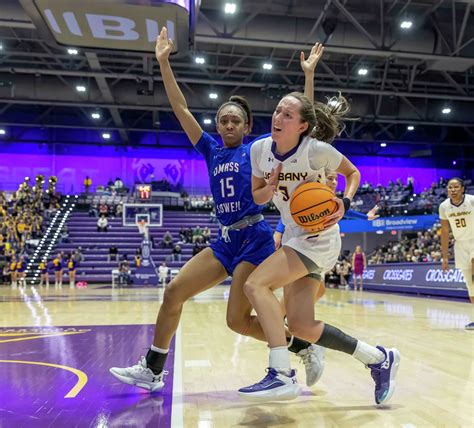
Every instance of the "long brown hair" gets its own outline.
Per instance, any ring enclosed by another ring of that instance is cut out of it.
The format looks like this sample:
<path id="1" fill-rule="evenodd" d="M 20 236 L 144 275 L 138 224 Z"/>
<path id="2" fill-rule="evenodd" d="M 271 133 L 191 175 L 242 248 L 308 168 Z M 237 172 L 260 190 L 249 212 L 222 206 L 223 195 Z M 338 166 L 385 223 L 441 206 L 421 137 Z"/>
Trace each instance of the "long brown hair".
<path id="1" fill-rule="evenodd" d="M 314 104 L 314 108 L 316 116 L 316 125 L 312 130 L 310 136 L 324 142 L 331 144 L 334 139 L 344 130 L 345 126 L 342 119 L 347 115 L 350 110 L 350 105 L 346 98 L 339 93 L 336 97 L 327 98 L 327 103 L 317 102 Z"/>

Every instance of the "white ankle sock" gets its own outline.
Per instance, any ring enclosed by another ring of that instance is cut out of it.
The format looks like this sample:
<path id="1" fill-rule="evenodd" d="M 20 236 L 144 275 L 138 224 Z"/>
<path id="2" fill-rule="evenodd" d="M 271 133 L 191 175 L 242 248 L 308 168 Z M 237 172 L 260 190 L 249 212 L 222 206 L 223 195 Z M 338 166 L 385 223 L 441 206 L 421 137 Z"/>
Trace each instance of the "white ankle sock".
<path id="1" fill-rule="evenodd" d="M 371 364 L 376 364 L 381 362 L 385 359 L 385 355 L 382 351 L 375 347 L 364 342 L 359 340 L 357 344 L 356 348 L 353 354 L 354 357 L 366 365 Z"/>
<path id="2" fill-rule="evenodd" d="M 159 348 L 155 346 L 152 344 L 150 348 L 152 351 L 157 352 L 163 354 L 167 354 L 169 351 L 169 349 L 165 349 Z"/>
<path id="3" fill-rule="evenodd" d="M 278 371 L 288 376 L 291 374 L 291 369 L 289 352 L 286 346 L 270 348 L 269 361 L 269 367 L 273 368 Z"/>

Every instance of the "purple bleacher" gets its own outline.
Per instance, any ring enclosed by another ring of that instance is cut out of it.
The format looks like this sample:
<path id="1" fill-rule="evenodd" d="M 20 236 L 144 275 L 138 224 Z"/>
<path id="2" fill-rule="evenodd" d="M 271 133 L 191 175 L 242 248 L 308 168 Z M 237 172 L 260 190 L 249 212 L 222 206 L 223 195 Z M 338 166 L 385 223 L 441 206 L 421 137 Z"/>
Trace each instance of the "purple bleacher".
<path id="1" fill-rule="evenodd" d="M 114 261 L 108 262 L 109 247 L 113 246 L 117 247 L 120 259 L 126 253 L 133 273 L 134 269 L 134 257 L 136 249 L 140 248 L 142 238 L 136 227 L 123 227 L 121 218 L 108 218 L 109 226 L 109 232 L 97 232 L 97 218 L 91 217 L 85 212 L 72 212 L 67 223 L 69 232 L 69 242 L 58 244 L 53 253 L 64 250 L 67 254 L 81 246 L 85 259 L 77 269 L 77 281 L 84 280 L 90 283 L 111 283 L 111 271 L 118 268 L 118 262 Z M 179 239 L 179 232 L 182 227 L 194 228 L 198 224 L 202 229 L 207 226 L 211 229 L 211 239 L 216 239 L 218 232 L 218 224 L 210 222 L 209 212 L 199 213 L 191 211 L 186 212 L 176 211 L 164 211 L 162 227 L 150 228 L 150 234 L 154 239 L 155 247 L 152 251 L 152 257 L 157 267 L 165 260 L 169 269 L 179 269 L 188 260 L 192 257 L 193 243 L 181 244 L 182 251 L 181 262 L 169 260 L 172 252 L 172 248 L 161 248 L 160 246 L 164 233 L 169 230 L 173 236 L 175 244 Z M 274 228 L 278 220 L 276 215 L 266 216 L 270 223 Z"/>

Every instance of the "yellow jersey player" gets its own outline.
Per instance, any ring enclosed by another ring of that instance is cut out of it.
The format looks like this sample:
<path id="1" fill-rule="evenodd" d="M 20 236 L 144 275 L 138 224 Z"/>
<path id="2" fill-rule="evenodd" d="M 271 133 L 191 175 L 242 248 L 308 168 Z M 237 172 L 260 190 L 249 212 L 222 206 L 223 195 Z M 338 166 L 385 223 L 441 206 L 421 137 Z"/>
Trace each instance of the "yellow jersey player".
<path id="1" fill-rule="evenodd" d="M 450 227 L 455 241 L 454 245 L 455 267 L 459 269 L 463 272 L 471 303 L 474 303 L 474 290 L 473 286 L 474 278 L 474 195 L 465 194 L 464 187 L 464 183 L 462 179 L 456 177 L 449 180 L 447 185 L 448 195 L 448 199 L 441 203 L 439 207 L 439 214 L 441 221 L 441 225 L 442 267 L 445 271 L 449 269 L 448 260 L 449 229 Z M 470 330 L 474 330 L 474 321 L 466 325 L 466 329 Z"/>

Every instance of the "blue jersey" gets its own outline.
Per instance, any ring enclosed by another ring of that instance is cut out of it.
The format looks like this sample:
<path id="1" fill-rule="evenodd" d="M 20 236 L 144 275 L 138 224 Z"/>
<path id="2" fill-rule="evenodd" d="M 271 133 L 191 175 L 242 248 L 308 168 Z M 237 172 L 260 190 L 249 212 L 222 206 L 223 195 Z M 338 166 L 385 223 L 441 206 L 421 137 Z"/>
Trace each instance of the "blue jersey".
<path id="1" fill-rule="evenodd" d="M 262 212 L 263 206 L 256 205 L 253 199 L 251 184 L 252 171 L 250 157 L 250 150 L 251 144 L 241 145 L 235 148 L 227 148 L 222 146 L 211 136 L 204 131 L 202 135 L 195 147 L 205 158 L 208 169 L 211 191 L 214 200 L 217 218 L 222 225 L 228 226 L 242 219 L 243 217 L 258 214 Z"/>

